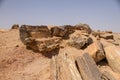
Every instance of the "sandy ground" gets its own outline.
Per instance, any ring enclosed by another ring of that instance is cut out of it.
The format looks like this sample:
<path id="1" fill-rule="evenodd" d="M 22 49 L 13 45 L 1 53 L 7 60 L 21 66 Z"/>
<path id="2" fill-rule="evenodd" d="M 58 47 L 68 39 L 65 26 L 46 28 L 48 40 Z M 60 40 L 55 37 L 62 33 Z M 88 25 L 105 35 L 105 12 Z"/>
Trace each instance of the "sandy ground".
<path id="1" fill-rule="evenodd" d="M 17 30 L 12 30 L 8 31 L 4 31 L 0 32 L 0 80 L 50 80 L 50 58 L 42 56 L 40 53 L 37 53 L 30 50 L 27 50 L 23 44 L 21 42 L 19 38 L 19 31 Z"/>

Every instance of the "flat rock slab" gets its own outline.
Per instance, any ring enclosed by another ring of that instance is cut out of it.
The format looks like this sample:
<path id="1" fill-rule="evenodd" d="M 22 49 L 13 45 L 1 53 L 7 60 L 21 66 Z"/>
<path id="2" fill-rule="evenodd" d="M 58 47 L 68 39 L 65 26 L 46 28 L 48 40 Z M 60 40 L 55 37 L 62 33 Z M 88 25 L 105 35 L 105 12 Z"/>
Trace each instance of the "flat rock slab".
<path id="1" fill-rule="evenodd" d="M 96 61 L 94 62 L 98 62 L 104 59 L 105 57 L 104 49 L 103 48 L 102 43 L 98 40 L 95 41 L 90 45 L 86 48 L 85 52 L 87 52 L 91 55 L 89 56 L 93 56 L 91 57 Z"/>
<path id="2" fill-rule="evenodd" d="M 109 46 L 104 48 L 106 55 L 106 56 L 108 63 L 114 71 L 120 73 L 120 47 L 113 45 L 114 46 Z"/>
<path id="3" fill-rule="evenodd" d="M 97 66 L 92 58 L 92 57 L 89 56 L 89 54 L 85 53 L 80 56 L 76 58 L 77 64 L 80 72 L 83 79 L 84 80 L 104 80 L 102 78 L 102 74 L 100 73 L 97 67 Z"/>

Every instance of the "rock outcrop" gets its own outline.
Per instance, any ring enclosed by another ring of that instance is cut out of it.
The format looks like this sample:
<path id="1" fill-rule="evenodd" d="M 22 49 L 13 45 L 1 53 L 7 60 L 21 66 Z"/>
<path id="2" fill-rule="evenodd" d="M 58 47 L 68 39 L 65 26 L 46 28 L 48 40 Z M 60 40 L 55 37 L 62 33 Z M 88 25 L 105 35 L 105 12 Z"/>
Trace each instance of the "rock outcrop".
<path id="1" fill-rule="evenodd" d="M 14 24 L 11 29 L 19 29 L 19 25 L 18 24 Z"/>
<path id="2" fill-rule="evenodd" d="M 23 43 L 26 44 L 26 40 L 25 42 L 26 38 L 30 38 L 30 37 L 34 39 L 39 38 L 46 38 L 51 37 L 51 33 L 48 28 L 48 27 L 43 25 L 41 26 L 34 26 L 26 25 L 22 25 L 20 28 L 20 38 Z"/>
<path id="3" fill-rule="evenodd" d="M 87 36 L 89 35 L 85 35 L 80 32 L 82 31 L 77 30 L 72 34 L 70 35 L 70 39 L 68 41 L 68 45 L 69 45 L 78 49 L 81 49 L 86 47 L 90 44 L 92 43 L 92 39 L 89 37 Z"/>
<path id="4" fill-rule="evenodd" d="M 19 30 L 20 30 L 20 37 L 21 41 L 25 44 L 27 48 L 34 50 L 32 51 L 37 51 L 43 54 L 44 55 L 48 54 L 51 55 L 52 59 L 51 64 L 51 76 L 52 80 L 120 80 L 110 72 L 114 72 L 120 74 L 120 67 L 119 69 L 120 63 L 120 38 L 119 34 L 115 33 L 114 33 L 111 31 L 99 31 L 101 30 L 96 31 L 92 30 L 87 24 L 77 24 L 79 25 L 71 26 L 73 25 L 55 26 L 50 27 L 46 26 L 36 26 L 26 25 L 22 25 Z M 109 71 L 107 71 L 103 69 L 102 70 L 99 68 L 104 66 L 109 66 L 111 67 Z M 57 55 L 52 55 L 52 51 L 54 52 L 55 50 L 59 50 L 55 53 L 57 53 Z"/>

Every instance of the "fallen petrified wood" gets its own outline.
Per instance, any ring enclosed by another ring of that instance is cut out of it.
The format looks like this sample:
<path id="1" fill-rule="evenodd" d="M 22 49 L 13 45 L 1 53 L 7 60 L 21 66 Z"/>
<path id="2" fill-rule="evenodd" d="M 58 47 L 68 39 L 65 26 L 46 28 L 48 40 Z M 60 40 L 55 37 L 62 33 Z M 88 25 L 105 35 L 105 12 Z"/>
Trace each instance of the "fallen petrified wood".
<path id="1" fill-rule="evenodd" d="M 55 72 L 53 69 L 54 73 L 52 71 L 53 75 L 52 73 L 53 77 L 52 79 L 55 80 L 82 80 L 81 76 L 80 75 L 78 70 L 77 69 L 74 58 L 73 57 L 68 54 L 70 53 L 65 53 L 68 51 L 61 50 L 60 51 L 59 55 L 54 58 L 53 57 L 53 62 L 56 67 L 55 69 L 57 70 Z"/>
<path id="2" fill-rule="evenodd" d="M 83 79 L 84 80 L 102 80 L 102 75 L 99 71 L 93 59 L 86 53 L 85 53 L 80 56 L 76 58 L 78 59 L 76 59 L 79 69 L 80 72 Z"/>
<path id="3" fill-rule="evenodd" d="M 69 52 L 70 51 L 65 49 L 59 51 L 61 52 L 58 55 L 58 56 L 53 57 L 51 61 L 51 80 L 114 80 L 112 79 L 111 79 L 107 76 L 103 75 L 99 70 L 96 64 L 92 58 L 93 57 L 89 56 L 90 55 L 86 53 L 82 54 L 82 53 L 77 54 L 79 53 L 72 54 Z M 78 52 L 80 51 L 75 51 L 75 49 L 72 51 Z M 79 56 L 76 56 L 77 55 Z"/>
<path id="4" fill-rule="evenodd" d="M 96 63 L 97 62 L 98 62 L 104 59 L 105 57 L 105 55 L 102 43 L 98 40 L 95 41 L 90 45 L 86 48 L 85 52 L 87 52 L 91 55 L 89 56 L 92 56 Z"/>
<path id="5" fill-rule="evenodd" d="M 112 69 L 116 72 L 120 73 L 120 47 L 113 45 L 111 46 L 109 46 L 104 48 L 105 50 L 106 56 L 108 63 Z"/>

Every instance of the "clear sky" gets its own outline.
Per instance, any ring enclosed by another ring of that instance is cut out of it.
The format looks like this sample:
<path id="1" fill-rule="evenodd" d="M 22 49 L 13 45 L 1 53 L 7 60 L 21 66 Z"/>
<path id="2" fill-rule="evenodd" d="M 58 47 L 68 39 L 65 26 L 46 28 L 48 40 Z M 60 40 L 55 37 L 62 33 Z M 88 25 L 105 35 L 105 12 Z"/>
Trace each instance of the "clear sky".
<path id="1" fill-rule="evenodd" d="M 119 0 L 2 0 L 2 1 L 0 0 L 0 28 L 9 28 L 14 24 L 20 24 L 20 25 L 24 24 L 39 25 L 61 25 L 70 24 L 74 25 L 80 23 L 86 23 L 90 25 L 93 29 L 107 30 L 111 30 L 115 31 L 120 32 L 120 7 Z"/>

